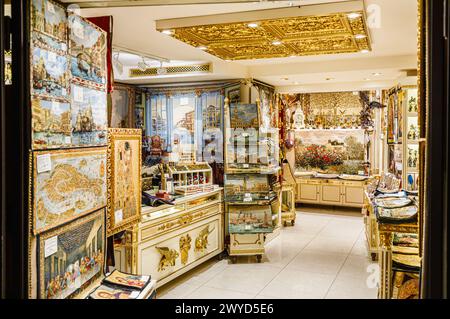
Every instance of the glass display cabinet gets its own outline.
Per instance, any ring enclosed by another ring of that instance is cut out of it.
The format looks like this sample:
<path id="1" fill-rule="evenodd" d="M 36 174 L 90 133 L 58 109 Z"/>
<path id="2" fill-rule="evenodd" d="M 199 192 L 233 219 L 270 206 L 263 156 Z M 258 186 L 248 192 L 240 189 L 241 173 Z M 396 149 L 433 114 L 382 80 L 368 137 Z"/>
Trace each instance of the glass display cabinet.
<path id="1" fill-rule="evenodd" d="M 196 193 L 201 192 L 210 191 L 214 189 L 212 181 L 212 169 L 209 164 L 205 162 L 200 163 L 182 164 L 169 165 L 168 168 L 169 175 L 172 179 L 174 192 L 177 194 L 187 195 Z"/>

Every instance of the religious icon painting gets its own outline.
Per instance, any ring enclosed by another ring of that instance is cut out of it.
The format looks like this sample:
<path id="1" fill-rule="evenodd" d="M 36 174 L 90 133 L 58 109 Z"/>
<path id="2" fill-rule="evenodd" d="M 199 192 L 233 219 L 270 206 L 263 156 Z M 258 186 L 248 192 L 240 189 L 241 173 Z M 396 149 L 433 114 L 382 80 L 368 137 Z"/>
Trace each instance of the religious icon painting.
<path id="1" fill-rule="evenodd" d="M 121 272 L 117 270 L 115 270 L 102 281 L 106 284 L 116 285 L 131 289 L 143 290 L 147 285 L 150 281 L 150 276 L 146 275 L 134 275 L 126 273 Z"/>
<path id="2" fill-rule="evenodd" d="M 69 43 L 70 69 L 73 77 L 78 81 L 82 83 L 88 82 L 97 87 L 104 88 L 106 84 L 106 65 L 107 37 L 105 32 L 89 21 L 77 15 L 73 14 L 68 17 L 69 29 Z"/>
<path id="3" fill-rule="evenodd" d="M 107 200 L 106 190 L 107 186 L 106 177 L 106 148 L 98 148 L 39 151 L 33 152 L 33 226 L 34 234 L 41 233 L 106 206 Z"/>
<path id="4" fill-rule="evenodd" d="M 141 201 L 141 151 L 142 131 L 139 129 L 128 129 L 108 128 L 108 189 L 107 232 L 108 236 L 112 235 L 125 229 L 138 222 L 140 217 Z"/>
<path id="5" fill-rule="evenodd" d="M 38 263 L 39 299 L 61 299 L 72 298 L 90 287 L 89 286 L 95 279 L 102 275 L 104 266 L 105 246 L 105 217 L 104 208 L 93 213 L 73 221 L 63 226 L 50 231 L 43 234 L 38 237 Z"/>

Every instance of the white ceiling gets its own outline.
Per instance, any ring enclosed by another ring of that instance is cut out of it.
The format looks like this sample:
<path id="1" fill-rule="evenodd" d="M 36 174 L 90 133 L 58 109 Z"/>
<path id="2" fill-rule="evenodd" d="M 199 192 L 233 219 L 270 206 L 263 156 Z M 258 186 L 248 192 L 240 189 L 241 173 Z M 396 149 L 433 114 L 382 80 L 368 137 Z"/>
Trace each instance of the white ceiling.
<path id="1" fill-rule="evenodd" d="M 403 80 L 405 74 L 402 70 L 416 68 L 417 36 L 417 0 L 364 0 L 366 8 L 372 9 L 375 4 L 380 10 L 380 28 L 370 27 L 373 51 L 365 54 L 361 53 L 334 55 L 327 55 L 227 62 L 159 32 L 155 28 L 155 20 L 214 14 L 257 10 L 289 6 L 290 2 L 295 5 L 302 5 L 345 1 L 321 0 L 304 0 L 302 1 L 269 1 L 249 3 L 151 6 L 81 9 L 80 14 L 86 16 L 114 15 L 113 44 L 119 46 L 173 60 L 209 61 L 213 63 L 213 73 L 207 76 L 175 78 L 155 77 L 148 79 L 134 79 L 125 82 L 140 84 L 149 84 L 182 81 L 214 80 L 247 77 L 253 77 L 279 87 L 280 91 L 313 90 L 353 86 L 354 90 L 370 86 L 389 86 Z M 372 76 L 374 72 L 382 73 L 378 76 Z M 327 82 L 326 78 L 335 78 Z M 72 2 L 67 0 L 61 2 Z"/>

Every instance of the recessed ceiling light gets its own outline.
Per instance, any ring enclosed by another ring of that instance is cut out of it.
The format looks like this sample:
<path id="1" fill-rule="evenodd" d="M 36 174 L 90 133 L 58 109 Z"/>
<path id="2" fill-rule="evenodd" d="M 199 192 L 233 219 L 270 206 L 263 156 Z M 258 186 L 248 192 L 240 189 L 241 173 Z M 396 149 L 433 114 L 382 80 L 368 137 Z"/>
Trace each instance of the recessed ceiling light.
<path id="1" fill-rule="evenodd" d="M 282 42 L 278 40 L 276 40 L 272 42 L 272 46 L 273 45 L 277 46 L 282 44 Z"/>
<path id="2" fill-rule="evenodd" d="M 163 30 L 162 33 L 167 35 L 171 35 L 175 32 L 173 30 L 167 29 L 165 30 Z"/>
<path id="3" fill-rule="evenodd" d="M 254 22 L 250 23 L 248 23 L 247 26 L 251 28 L 256 28 L 260 25 L 258 23 Z"/>
<path id="4" fill-rule="evenodd" d="M 284 77 L 280 79 L 287 81 L 290 79 L 286 77 Z"/>
<path id="5" fill-rule="evenodd" d="M 335 79 L 331 77 L 330 77 L 325 79 L 327 80 L 325 81 L 330 81 Z"/>
<path id="6" fill-rule="evenodd" d="M 369 50 L 365 49 L 360 51 L 360 52 L 364 54 L 369 53 Z"/>
<path id="7" fill-rule="evenodd" d="M 198 46 L 197 49 L 203 50 L 207 50 L 207 47 L 205 46 Z"/>
<path id="8" fill-rule="evenodd" d="M 378 76 L 382 75 L 382 73 L 376 72 L 371 74 L 374 76 Z"/>
<path id="9" fill-rule="evenodd" d="M 295 85 L 299 85 L 299 82 L 296 81 L 292 83 Z"/>
<path id="10" fill-rule="evenodd" d="M 359 13 L 353 12 L 355 13 L 351 13 L 347 14 L 347 17 L 350 19 L 355 19 L 360 17 L 362 15 Z"/>
<path id="11" fill-rule="evenodd" d="M 364 78 L 365 81 L 370 81 L 370 78 Z"/>
<path id="12" fill-rule="evenodd" d="M 359 34 L 355 35 L 355 38 L 358 39 L 363 39 L 367 37 L 366 35 L 362 34 Z"/>

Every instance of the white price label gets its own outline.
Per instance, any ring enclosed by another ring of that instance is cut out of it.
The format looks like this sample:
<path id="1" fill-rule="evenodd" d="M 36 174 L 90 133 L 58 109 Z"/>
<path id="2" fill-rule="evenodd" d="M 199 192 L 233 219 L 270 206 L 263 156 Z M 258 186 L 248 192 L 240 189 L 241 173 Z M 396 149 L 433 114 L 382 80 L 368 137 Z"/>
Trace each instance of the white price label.
<path id="1" fill-rule="evenodd" d="M 249 164 L 243 164 L 244 169 L 245 168 L 248 168 L 249 166 Z"/>
<path id="2" fill-rule="evenodd" d="M 41 173 L 49 171 L 51 171 L 52 167 L 51 159 L 50 154 L 45 154 L 41 155 L 38 155 L 37 158 L 37 173 Z"/>
<path id="3" fill-rule="evenodd" d="M 51 255 L 57 252 L 57 248 L 58 248 L 57 244 L 58 236 L 55 236 L 45 240 L 44 245 L 44 257 L 46 258 Z"/>
<path id="4" fill-rule="evenodd" d="M 122 222 L 123 218 L 123 210 L 121 209 L 116 211 L 115 212 L 115 224 Z"/>

